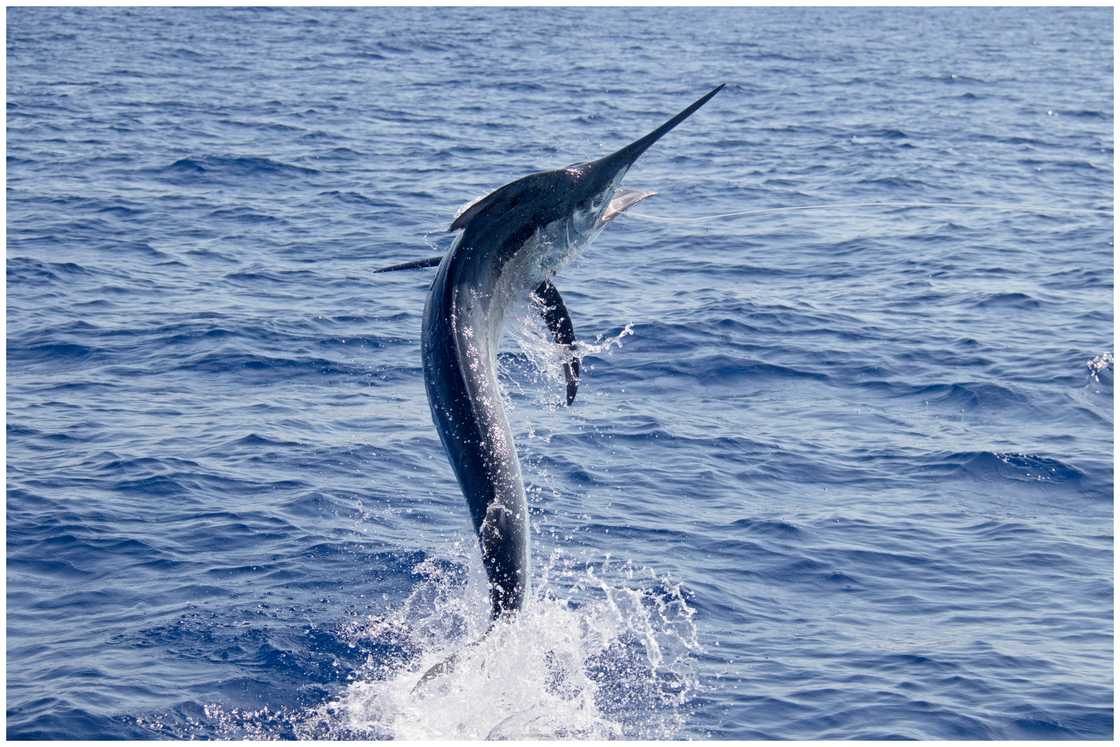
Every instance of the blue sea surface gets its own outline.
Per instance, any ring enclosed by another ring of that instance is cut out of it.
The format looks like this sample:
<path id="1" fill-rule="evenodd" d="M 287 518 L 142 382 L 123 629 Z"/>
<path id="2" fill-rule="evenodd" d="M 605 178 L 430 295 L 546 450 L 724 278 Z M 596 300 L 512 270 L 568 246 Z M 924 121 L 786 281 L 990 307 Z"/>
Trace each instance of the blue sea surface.
<path id="1" fill-rule="evenodd" d="M 1113 736 L 1113 11 L 1109 8 L 347 8 L 20 8 L 7 11 L 7 737 L 21 739 L 482 737 L 1108 739 Z M 719 82 L 728 87 L 640 159 L 625 184 L 659 193 L 614 223 L 557 279 L 584 345 L 586 373 L 574 407 L 565 408 L 556 352 L 528 313 L 512 324 L 500 364 L 532 509 L 534 601 L 519 619 L 468 647 L 487 627 L 486 589 L 465 504 L 431 421 L 420 363 L 420 322 L 431 270 L 375 275 L 376 268 L 445 251 L 448 225 L 461 205 L 523 174 L 599 157 L 646 133 Z M 463 660 L 439 682 L 412 693 L 422 670 L 456 650 Z"/>

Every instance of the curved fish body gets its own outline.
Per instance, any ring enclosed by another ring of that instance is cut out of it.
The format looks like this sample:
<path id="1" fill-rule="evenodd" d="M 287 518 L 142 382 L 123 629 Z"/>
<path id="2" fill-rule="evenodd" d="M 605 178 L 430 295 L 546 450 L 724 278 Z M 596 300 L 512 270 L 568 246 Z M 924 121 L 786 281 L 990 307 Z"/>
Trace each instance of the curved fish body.
<path id="1" fill-rule="evenodd" d="M 602 159 L 523 177 L 470 204 L 453 222 L 450 230 L 461 232 L 439 264 L 423 315 L 422 352 L 425 383 L 434 423 L 467 502 L 490 585 L 493 618 L 521 609 L 529 595 L 530 541 L 527 501 L 513 434 L 505 412 L 497 376 L 497 354 L 508 309 L 524 304 L 535 292 L 558 342 L 573 342 L 572 322 L 551 280 L 556 271 L 622 211 L 654 193 L 620 189 L 619 184 L 634 161 L 650 145 L 714 96 L 722 85 L 643 138 Z M 568 402 L 573 400 L 578 379 L 578 359 L 568 363 Z M 388 269 L 402 269 L 435 263 L 433 258 Z"/>

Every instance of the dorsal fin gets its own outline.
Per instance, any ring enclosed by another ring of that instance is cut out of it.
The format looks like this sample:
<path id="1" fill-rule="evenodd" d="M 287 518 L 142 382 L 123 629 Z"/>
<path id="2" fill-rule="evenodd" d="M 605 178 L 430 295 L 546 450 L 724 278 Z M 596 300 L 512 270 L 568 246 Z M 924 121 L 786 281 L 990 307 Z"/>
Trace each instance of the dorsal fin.
<path id="1" fill-rule="evenodd" d="M 433 267 L 438 266 L 443 259 L 443 255 L 421 259 L 398 264 L 373 270 L 373 272 L 377 273 Z"/>
<path id="2" fill-rule="evenodd" d="M 494 212 L 501 214 L 520 205 L 523 192 L 547 172 L 543 172 L 523 177 L 501 187 L 472 203 L 455 218 L 448 230 L 455 231 L 463 229 L 470 223 L 485 213 Z"/>

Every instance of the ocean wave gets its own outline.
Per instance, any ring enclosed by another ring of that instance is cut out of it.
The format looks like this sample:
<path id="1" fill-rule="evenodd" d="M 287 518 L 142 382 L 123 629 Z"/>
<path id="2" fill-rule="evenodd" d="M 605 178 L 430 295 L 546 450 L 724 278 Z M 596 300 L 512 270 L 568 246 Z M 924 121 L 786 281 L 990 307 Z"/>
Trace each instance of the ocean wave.
<path id="1" fill-rule="evenodd" d="M 283 219 L 255 209 L 244 207 L 230 207 L 214 210 L 209 213 L 209 217 L 222 221 L 227 221 L 238 225 L 268 223 L 284 223 Z"/>
<path id="2" fill-rule="evenodd" d="M 1026 293 L 1018 292 L 1001 292 L 984 295 L 974 302 L 976 308 L 991 308 L 1037 309 L 1042 306 L 1042 302 Z"/>
<path id="3" fill-rule="evenodd" d="M 8 359 L 22 364 L 39 364 L 68 365 L 87 364 L 101 357 L 98 349 L 77 343 L 60 341 L 44 341 L 32 343 L 24 343 L 16 345 L 8 345 Z"/>
<path id="4" fill-rule="evenodd" d="M 109 715 L 74 706 L 66 698 L 43 698 L 9 710 L 9 717 L 16 721 L 16 725 L 8 730 L 6 738 L 16 740 L 64 740 L 70 735 L 81 733 L 94 740 L 127 739 L 149 739 L 152 733 L 135 723 L 134 718 L 124 715 Z"/>
<path id="5" fill-rule="evenodd" d="M 945 475 L 959 475 L 982 479 L 1010 480 L 1020 482 L 1057 483 L 1076 483 L 1084 479 L 1084 473 L 1074 466 L 1053 458 L 1032 454 L 985 451 L 966 451 L 930 455 L 922 460 L 924 468 Z"/>
<path id="6" fill-rule="evenodd" d="M 8 282 L 32 283 L 39 282 L 57 283 L 62 281 L 64 277 L 85 276 L 91 275 L 92 271 L 80 264 L 73 262 L 54 262 L 39 260 L 31 257 L 15 256 L 9 256 L 6 263 Z"/>
<path id="7" fill-rule="evenodd" d="M 266 157 L 205 155 L 197 157 L 184 157 L 166 166 L 156 169 L 152 173 L 175 178 L 179 180 L 204 182 L 215 179 L 224 179 L 266 177 L 293 177 L 315 175 L 321 173 L 315 169 L 277 161 Z"/>
<path id="8" fill-rule="evenodd" d="M 992 382 L 968 382 L 921 384 L 898 381 L 873 379 L 856 383 L 858 387 L 885 393 L 893 397 L 920 399 L 923 403 L 944 406 L 959 410 L 975 410 L 981 408 L 992 408 L 1029 407 L 1031 401 L 1016 388 L 1009 385 Z"/>
<path id="9" fill-rule="evenodd" d="M 781 521 L 765 520 L 742 519 L 732 522 L 731 526 L 740 529 L 744 529 L 752 534 L 781 539 L 798 538 L 804 536 L 804 530 L 791 523 Z"/>
<path id="10" fill-rule="evenodd" d="M 368 373 L 365 369 L 329 359 L 308 357 L 298 358 L 251 353 L 233 349 L 226 349 L 217 351 L 208 351 L 182 360 L 176 368 L 183 370 L 190 370 L 211 373 L 233 373 L 242 374 L 252 372 L 266 377 L 299 375 L 304 376 L 356 376 Z"/>

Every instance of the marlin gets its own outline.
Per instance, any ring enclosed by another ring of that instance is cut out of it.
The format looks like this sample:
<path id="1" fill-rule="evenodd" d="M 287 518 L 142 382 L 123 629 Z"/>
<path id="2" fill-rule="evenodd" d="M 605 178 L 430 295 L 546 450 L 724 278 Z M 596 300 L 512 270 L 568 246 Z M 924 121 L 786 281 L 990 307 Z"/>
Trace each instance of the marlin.
<path id="1" fill-rule="evenodd" d="M 592 241 L 609 222 L 654 192 L 621 188 L 619 184 L 641 154 L 721 91 L 721 84 L 650 133 L 603 158 L 522 177 L 469 204 L 452 222 L 448 232 L 459 232 L 447 254 L 383 268 L 379 272 L 439 266 L 425 305 L 422 327 L 422 353 L 424 376 L 433 421 L 468 505 L 489 583 L 492 620 L 496 621 L 521 610 L 530 594 L 528 505 L 513 434 L 504 411 L 497 375 L 497 356 L 507 310 L 533 299 L 557 343 L 565 347 L 566 401 L 571 406 L 579 386 L 580 368 L 571 316 L 551 279 L 576 253 Z"/>

